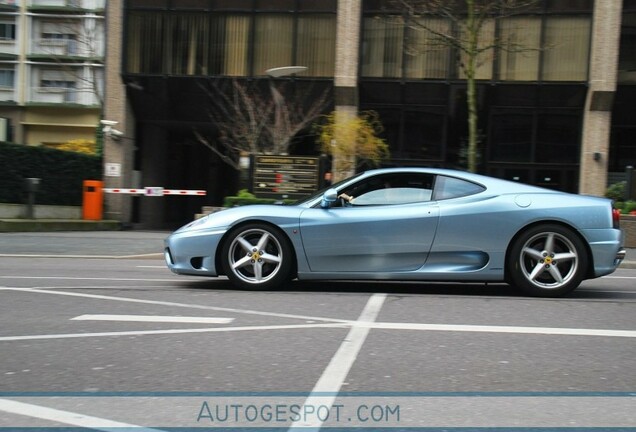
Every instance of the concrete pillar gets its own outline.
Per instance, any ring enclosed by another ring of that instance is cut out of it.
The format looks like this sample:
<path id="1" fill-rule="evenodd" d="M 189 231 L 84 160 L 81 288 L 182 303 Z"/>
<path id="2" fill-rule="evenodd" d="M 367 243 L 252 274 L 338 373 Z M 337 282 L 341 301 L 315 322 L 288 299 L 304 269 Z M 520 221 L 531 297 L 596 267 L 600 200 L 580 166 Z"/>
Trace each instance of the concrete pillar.
<path id="1" fill-rule="evenodd" d="M 361 14 L 362 0 L 338 0 L 335 73 L 334 82 L 335 109 L 339 117 L 345 118 L 351 115 L 356 115 L 358 110 L 358 87 L 359 43 L 361 27 Z M 335 182 L 352 173 L 344 172 L 337 167 L 349 165 L 349 161 L 344 161 L 339 154 L 333 154 L 333 181 Z"/>
<path id="2" fill-rule="evenodd" d="M 119 168 L 119 176 L 110 176 L 113 172 L 106 169 L 104 179 L 104 188 L 128 188 L 138 186 L 133 184 L 134 142 L 134 124 L 127 105 L 126 90 L 120 75 L 122 68 L 123 6 L 123 0 L 108 0 L 106 4 L 106 27 L 105 84 L 103 118 L 119 122 L 112 127 L 123 133 L 123 136 L 104 136 L 104 163 Z M 105 201 L 104 218 L 116 220 L 126 224 L 131 222 L 132 214 L 132 197 L 128 195 L 105 193 Z"/>
<path id="3" fill-rule="evenodd" d="M 611 114 L 616 88 L 621 22 L 622 0 L 604 1 L 595 1 L 590 62 L 589 85 L 584 117 L 581 152 L 580 167 L 579 193 L 591 195 L 603 196 L 606 189 L 608 165 L 609 144 L 611 129 Z"/>

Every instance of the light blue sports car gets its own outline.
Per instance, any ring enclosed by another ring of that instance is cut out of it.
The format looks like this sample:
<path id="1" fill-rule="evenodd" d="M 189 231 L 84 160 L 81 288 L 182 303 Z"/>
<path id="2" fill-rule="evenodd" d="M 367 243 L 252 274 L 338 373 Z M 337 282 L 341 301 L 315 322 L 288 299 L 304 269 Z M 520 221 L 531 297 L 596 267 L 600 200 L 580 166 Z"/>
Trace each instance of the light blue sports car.
<path id="1" fill-rule="evenodd" d="M 619 227 L 619 218 L 609 199 L 570 194 L 454 170 L 419 168 L 392 168 L 368 171 L 345 180 L 294 205 L 258 205 L 230 208 L 191 222 L 170 235 L 165 242 L 165 257 L 168 267 L 176 274 L 210 276 L 226 275 L 234 285 L 246 289 L 267 289 L 279 286 L 292 279 L 464 281 L 508 282 L 530 295 L 559 296 L 574 290 L 582 281 L 612 273 L 624 258 L 623 235 Z"/>

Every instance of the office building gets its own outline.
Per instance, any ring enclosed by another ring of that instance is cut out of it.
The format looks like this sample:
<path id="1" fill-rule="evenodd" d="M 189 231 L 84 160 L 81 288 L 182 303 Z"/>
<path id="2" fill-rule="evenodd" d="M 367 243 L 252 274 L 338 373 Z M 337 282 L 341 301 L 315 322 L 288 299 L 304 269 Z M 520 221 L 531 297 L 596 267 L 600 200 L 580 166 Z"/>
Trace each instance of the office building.
<path id="1" fill-rule="evenodd" d="M 113 174 L 105 178 L 109 187 L 161 186 L 174 189 L 206 189 L 207 197 L 151 198 L 107 195 L 107 216 L 142 226 L 173 226 L 188 219 L 204 204 L 219 205 L 223 197 L 237 189 L 238 173 L 196 138 L 204 135 L 214 139 L 215 125 L 209 114 L 210 99 L 204 88 L 210 83 L 239 79 L 268 85 L 267 69 L 301 64 L 307 71 L 276 81 L 332 91 L 334 108 L 345 110 L 377 110 L 392 154 L 386 165 L 412 165 L 460 167 L 464 164 L 466 139 L 466 81 L 460 66 L 463 57 L 449 47 L 429 47 L 422 31 L 415 30 L 417 18 L 443 30 L 453 24 L 433 16 L 413 18 L 387 0 L 113 0 L 107 4 L 108 29 L 105 108 L 104 117 L 117 122 L 123 136 L 106 139 L 105 160 Z M 480 142 L 479 172 L 565 191 L 602 195 L 609 183 L 621 179 L 626 166 L 636 164 L 636 121 L 632 105 L 636 91 L 636 0 L 542 0 L 523 14 L 495 21 L 484 27 L 483 40 L 513 40 L 529 49 L 519 52 L 490 49 L 477 70 L 477 86 Z M 293 150 L 303 154 L 318 154 L 309 130 L 299 136 Z"/>

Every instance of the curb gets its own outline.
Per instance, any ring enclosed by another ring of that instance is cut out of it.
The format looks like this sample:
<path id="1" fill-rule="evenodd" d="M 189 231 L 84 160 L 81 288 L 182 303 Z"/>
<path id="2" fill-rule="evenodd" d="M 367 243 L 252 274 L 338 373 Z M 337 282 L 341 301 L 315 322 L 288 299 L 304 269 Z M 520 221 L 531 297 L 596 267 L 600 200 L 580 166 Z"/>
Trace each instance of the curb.
<path id="1" fill-rule="evenodd" d="M 45 258 L 49 259 L 53 258 L 84 259 L 133 259 L 164 260 L 164 253 L 150 253 L 148 254 L 126 255 L 119 256 L 109 255 L 57 255 L 35 254 L 0 254 L 0 258 Z"/>

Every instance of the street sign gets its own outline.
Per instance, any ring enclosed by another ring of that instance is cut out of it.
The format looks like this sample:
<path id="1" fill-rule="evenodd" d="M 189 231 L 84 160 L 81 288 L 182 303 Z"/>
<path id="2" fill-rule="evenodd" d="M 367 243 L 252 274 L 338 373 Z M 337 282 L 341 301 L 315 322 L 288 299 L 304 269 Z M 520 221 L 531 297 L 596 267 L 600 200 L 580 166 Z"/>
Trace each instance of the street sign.
<path id="1" fill-rule="evenodd" d="M 284 198 L 297 199 L 312 194 L 319 186 L 319 158 L 313 157 L 281 156 L 261 156 L 255 156 L 253 170 L 253 192 L 255 196 L 263 198 Z"/>

